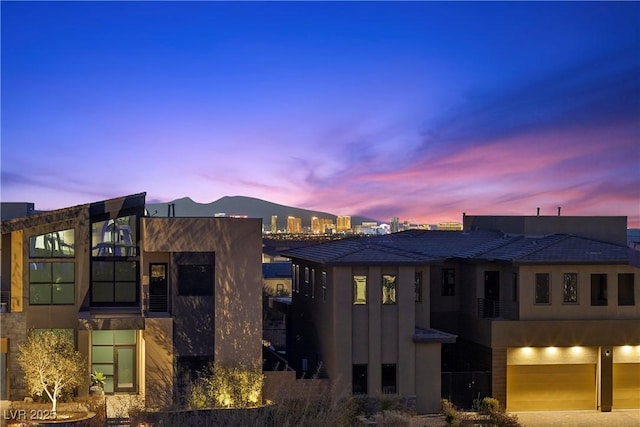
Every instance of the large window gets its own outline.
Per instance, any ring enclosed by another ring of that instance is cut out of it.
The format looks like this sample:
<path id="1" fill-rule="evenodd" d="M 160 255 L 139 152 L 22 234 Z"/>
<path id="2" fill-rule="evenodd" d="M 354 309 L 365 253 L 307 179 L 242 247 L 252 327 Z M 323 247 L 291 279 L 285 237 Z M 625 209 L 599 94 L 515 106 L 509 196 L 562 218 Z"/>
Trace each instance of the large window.
<path id="1" fill-rule="evenodd" d="M 185 296 L 212 296 L 214 293 L 214 270 L 213 265 L 178 265 L 178 295 Z"/>
<path id="2" fill-rule="evenodd" d="M 367 384 L 368 386 L 367 364 L 354 364 L 352 367 L 352 390 L 353 394 L 367 394 L 368 390 Z"/>
<path id="3" fill-rule="evenodd" d="M 563 273 L 563 303 L 570 304 L 578 304 L 578 277 L 577 273 Z"/>
<path id="4" fill-rule="evenodd" d="M 389 305 L 396 304 L 396 275 L 382 275 L 382 304 Z"/>
<path id="5" fill-rule="evenodd" d="M 68 230 L 63 230 L 30 237 L 30 250 L 29 254 L 31 258 L 67 257 L 75 257 L 75 236 L 74 229 L 66 229 Z"/>
<path id="6" fill-rule="evenodd" d="M 420 272 L 416 272 L 414 278 L 415 301 L 416 302 L 422 302 L 422 273 Z"/>
<path id="7" fill-rule="evenodd" d="M 94 222 L 92 224 L 92 256 L 97 257 L 109 256 L 124 257 L 132 257 L 137 256 L 137 217 L 134 215 Z"/>
<path id="8" fill-rule="evenodd" d="M 353 305 L 363 305 L 367 303 L 367 277 L 363 275 L 354 275 L 353 278 Z"/>
<path id="9" fill-rule="evenodd" d="M 618 276 L 618 305 L 624 306 L 627 305 L 635 305 L 634 286 L 634 273 L 619 273 Z"/>
<path id="10" fill-rule="evenodd" d="M 92 245 L 91 252 L 92 257 L 91 268 L 91 304 L 98 306 L 138 306 L 140 301 L 139 278 L 139 265 L 137 245 L 137 224 L 138 218 L 135 214 L 116 218 L 107 218 L 92 222 L 91 226 L 92 234 L 91 241 Z"/>
<path id="11" fill-rule="evenodd" d="M 30 304 L 35 305 L 60 304 L 75 304 L 75 264 L 72 262 L 31 262 L 29 272 Z"/>
<path id="12" fill-rule="evenodd" d="M 92 278 L 91 297 L 92 303 L 101 304 L 136 305 L 139 299 L 138 293 L 137 279 L 138 273 L 137 269 L 138 263 L 134 261 L 98 261 L 94 260 L 92 263 Z"/>
<path id="13" fill-rule="evenodd" d="M 442 296 L 455 296 L 455 269 L 446 268 L 442 270 Z"/>
<path id="14" fill-rule="evenodd" d="M 591 306 L 604 306 L 608 305 L 607 284 L 607 274 L 591 274 Z"/>
<path id="15" fill-rule="evenodd" d="M 98 331 L 92 331 L 92 344 L 91 361 L 92 365 L 91 370 L 100 372 L 104 374 L 106 378 L 104 389 L 105 392 L 110 393 L 122 391 L 135 391 L 137 386 L 136 357 L 136 330 L 100 330 Z"/>
<path id="16" fill-rule="evenodd" d="M 535 276 L 535 304 L 550 304 L 550 277 L 549 273 L 536 273 Z"/>
<path id="17" fill-rule="evenodd" d="M 383 394 L 396 394 L 396 373 L 397 371 L 396 364 L 382 364 L 381 371 L 381 388 Z"/>

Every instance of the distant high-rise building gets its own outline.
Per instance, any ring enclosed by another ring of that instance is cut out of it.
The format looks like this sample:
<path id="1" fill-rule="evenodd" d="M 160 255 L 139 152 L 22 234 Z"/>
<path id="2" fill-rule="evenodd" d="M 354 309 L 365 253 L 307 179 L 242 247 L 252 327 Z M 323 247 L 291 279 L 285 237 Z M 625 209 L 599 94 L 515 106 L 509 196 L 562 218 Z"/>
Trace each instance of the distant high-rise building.
<path id="1" fill-rule="evenodd" d="M 437 224 L 436 229 L 439 230 L 459 231 L 463 230 L 463 224 L 458 222 L 441 222 Z"/>
<path id="2" fill-rule="evenodd" d="M 397 217 L 392 217 L 390 223 L 390 232 L 392 233 L 396 233 L 400 231 L 399 224 L 399 218 Z"/>
<path id="3" fill-rule="evenodd" d="M 287 221 L 287 232 L 292 234 L 301 233 L 302 231 L 302 222 L 301 218 L 292 216 L 288 216 Z"/>
<path id="4" fill-rule="evenodd" d="M 351 230 L 351 216 L 338 216 L 337 219 L 337 230 L 338 232 L 342 232 Z"/>
<path id="5" fill-rule="evenodd" d="M 311 232 L 314 234 L 325 234 L 329 230 L 336 227 L 333 223 L 330 218 L 319 218 L 314 215 L 311 219 Z"/>
<path id="6" fill-rule="evenodd" d="M 271 233 L 277 233 L 277 215 L 272 215 L 271 218 Z"/>

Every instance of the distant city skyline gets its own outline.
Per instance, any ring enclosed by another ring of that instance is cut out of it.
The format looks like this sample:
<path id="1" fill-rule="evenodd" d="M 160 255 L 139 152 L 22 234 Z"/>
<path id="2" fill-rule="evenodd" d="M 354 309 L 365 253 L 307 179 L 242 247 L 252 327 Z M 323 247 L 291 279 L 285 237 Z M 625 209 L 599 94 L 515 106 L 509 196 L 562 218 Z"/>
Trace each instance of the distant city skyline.
<path id="1" fill-rule="evenodd" d="M 186 196 L 204 204 L 226 196 L 240 195 L 337 215 L 360 215 L 388 222 L 393 217 L 425 224 L 462 220 L 462 215 L 536 215 L 555 215 L 559 206 L 563 215 L 625 215 L 631 228 L 640 228 L 640 2 L 55 2 L 1 2 L 2 148 L 1 152 L 1 200 L 35 202 L 37 209 L 54 209 L 145 191 L 149 202 L 166 202 Z"/>

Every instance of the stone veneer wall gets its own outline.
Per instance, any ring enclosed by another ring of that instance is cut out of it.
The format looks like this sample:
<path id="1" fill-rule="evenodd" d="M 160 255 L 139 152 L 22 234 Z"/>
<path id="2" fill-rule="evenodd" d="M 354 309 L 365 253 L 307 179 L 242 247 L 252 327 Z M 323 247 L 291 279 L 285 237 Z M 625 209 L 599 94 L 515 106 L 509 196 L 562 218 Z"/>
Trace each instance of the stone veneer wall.
<path id="1" fill-rule="evenodd" d="M 12 313 L 4 313 L 0 314 L 0 335 L 4 338 L 8 339 L 9 348 L 7 358 L 7 363 L 9 374 L 9 381 L 8 398 L 11 400 L 22 400 L 26 394 L 26 386 L 23 372 L 16 359 L 18 352 L 18 345 L 23 344 L 26 340 L 27 329 L 26 326 L 26 313 L 22 312 L 16 312 Z"/>

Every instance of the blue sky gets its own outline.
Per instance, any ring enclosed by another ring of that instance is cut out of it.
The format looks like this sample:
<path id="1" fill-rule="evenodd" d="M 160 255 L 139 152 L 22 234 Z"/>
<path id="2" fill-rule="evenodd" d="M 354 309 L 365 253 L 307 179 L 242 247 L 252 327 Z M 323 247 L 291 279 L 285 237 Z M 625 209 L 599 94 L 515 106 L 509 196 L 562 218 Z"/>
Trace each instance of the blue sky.
<path id="1" fill-rule="evenodd" d="M 242 195 L 338 214 L 361 214 L 387 221 L 392 216 L 424 223 L 461 219 L 461 214 L 534 214 L 538 206 L 544 214 L 554 214 L 559 205 L 567 215 L 627 215 L 631 226 L 640 227 L 640 2 L 257 2 L 1 2 L 2 201 L 34 201 L 39 209 L 57 208 L 145 191 L 149 201 L 166 201 L 185 196 L 207 203 L 226 195 Z"/>

